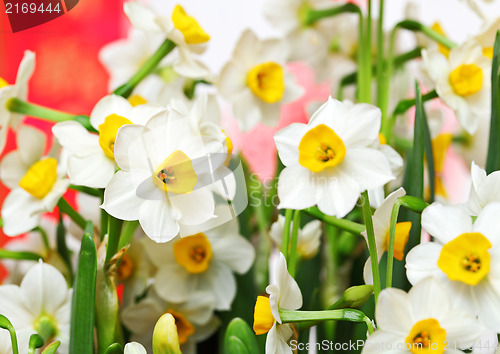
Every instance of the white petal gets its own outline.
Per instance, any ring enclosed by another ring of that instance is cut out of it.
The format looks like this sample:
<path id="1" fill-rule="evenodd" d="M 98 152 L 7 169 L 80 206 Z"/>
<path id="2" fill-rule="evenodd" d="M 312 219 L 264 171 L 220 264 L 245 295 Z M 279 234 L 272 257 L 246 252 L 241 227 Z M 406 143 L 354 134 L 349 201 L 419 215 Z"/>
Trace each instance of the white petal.
<path id="1" fill-rule="evenodd" d="M 422 57 L 424 66 L 428 73 L 430 78 L 435 82 L 440 78 L 444 76 L 448 77 L 449 71 L 450 71 L 448 61 L 445 56 L 438 51 L 439 50 L 433 48 L 428 50 L 422 50 Z"/>
<path id="2" fill-rule="evenodd" d="M 270 299 L 273 315 L 278 322 L 280 322 L 280 318 L 277 309 L 277 307 L 289 310 L 295 310 L 302 307 L 302 295 L 297 283 L 293 277 L 288 273 L 286 261 L 283 254 L 281 252 L 275 268 L 276 283 L 279 293 L 275 294 L 270 293 Z M 278 306 L 273 306 L 274 303 Z"/>
<path id="3" fill-rule="evenodd" d="M 215 298 L 215 308 L 219 310 L 229 310 L 236 294 L 236 281 L 234 276 L 229 267 L 220 262 L 212 261 L 209 268 L 200 278 L 199 289 L 211 291 Z"/>
<path id="4" fill-rule="evenodd" d="M 26 307 L 22 301 L 23 295 L 21 289 L 15 285 L 4 284 L 0 288 L 0 308 L 2 312 L 2 315 L 6 316 L 17 330 L 24 329 L 32 329 L 32 323 L 36 315 L 32 312 L 30 308 Z"/>
<path id="5" fill-rule="evenodd" d="M 233 96 L 240 94 L 244 90 L 246 90 L 246 74 L 245 69 L 233 62 L 228 62 L 223 68 L 219 76 L 217 84 L 217 88 L 222 96 L 228 99 Z"/>
<path id="6" fill-rule="evenodd" d="M 379 296 L 375 314 L 378 326 L 381 330 L 398 334 L 404 336 L 408 335 L 415 321 L 411 307 L 412 306 L 408 294 L 399 289 L 393 288 L 387 288 L 382 291 Z"/>
<path id="7" fill-rule="evenodd" d="M 139 220 L 139 212 L 141 205 L 146 201 L 137 195 L 137 189 L 130 173 L 121 171 L 118 171 L 113 177 L 106 187 L 104 195 L 104 201 L 102 208 L 115 217 L 124 220 Z M 149 176 L 144 175 L 142 180 L 146 180 Z"/>
<path id="8" fill-rule="evenodd" d="M 23 125 L 17 132 L 17 143 L 19 153 L 22 160 L 27 166 L 31 166 L 33 164 L 41 158 L 46 145 L 46 135 L 39 130 L 33 127 L 27 125 Z"/>
<path id="9" fill-rule="evenodd" d="M 196 291 L 190 295 L 188 301 L 178 306 L 178 311 L 180 312 L 191 322 L 197 325 L 202 325 L 206 324 L 211 320 L 213 316 L 213 312 L 215 308 L 215 299 L 213 294 L 209 291 Z"/>
<path id="10" fill-rule="evenodd" d="M 481 212 L 474 223 L 473 228 L 473 232 L 478 232 L 484 235 L 492 244 L 492 248 L 499 246 L 500 242 L 500 203 L 496 202 L 487 205 Z"/>
<path id="11" fill-rule="evenodd" d="M 288 344 L 288 340 L 290 339 L 293 334 L 293 330 L 291 328 L 289 324 L 278 325 L 276 322 L 271 329 L 267 334 L 266 343 L 266 353 L 287 354 L 291 354 L 292 350 Z"/>
<path id="12" fill-rule="evenodd" d="M 140 302 L 129 306 L 124 309 L 121 314 L 121 318 L 124 325 L 133 333 L 142 334 L 147 333 L 151 337 L 155 325 L 157 321 L 165 311 L 164 305 L 158 300 L 148 297 Z"/>
<path id="13" fill-rule="evenodd" d="M 61 145 L 69 150 L 73 154 L 84 156 L 97 151 L 102 151 L 98 141 L 98 135 L 88 132 L 80 123 L 72 121 L 58 123 L 52 127 L 52 131 Z"/>
<path id="14" fill-rule="evenodd" d="M 145 131 L 144 127 L 139 125 L 125 125 L 119 129 L 115 142 L 114 154 L 116 162 L 121 169 L 127 171 L 147 171 L 151 169 L 145 145 L 142 139 L 142 135 Z"/>
<path id="15" fill-rule="evenodd" d="M 298 163 L 298 158 L 299 154 L 298 150 L 298 146 L 302 138 L 307 131 L 309 127 L 305 124 L 297 123 L 293 123 L 285 128 L 277 132 L 274 136 L 275 143 L 279 154 L 280 159 L 285 166 L 289 166 Z"/>
<path id="16" fill-rule="evenodd" d="M 214 217 L 215 203 L 213 195 L 208 185 L 208 187 L 197 189 L 188 194 L 169 195 L 168 197 L 173 209 L 178 216 L 177 219 L 184 224 L 189 225 L 198 225 Z"/>
<path id="17" fill-rule="evenodd" d="M 143 200 L 140 205 L 139 212 L 139 220 L 140 224 L 147 236 L 156 242 L 161 243 L 169 241 L 177 235 L 179 231 L 179 225 L 176 219 L 172 208 L 167 200 Z"/>
<path id="18" fill-rule="evenodd" d="M 44 312 L 49 315 L 54 315 L 56 312 L 64 303 L 68 299 L 67 295 L 68 291 L 66 280 L 58 270 L 49 264 L 40 263 L 32 267 L 23 279 L 20 286 L 23 296 L 23 301 L 25 305 L 35 316 L 39 316 Z"/>
<path id="19" fill-rule="evenodd" d="M 413 311 L 414 319 L 418 321 L 429 318 L 436 318 L 438 321 L 446 317 L 447 313 L 450 309 L 448 294 L 445 291 L 435 278 L 429 277 L 424 279 L 411 288 L 408 294 Z"/>
<path id="20" fill-rule="evenodd" d="M 253 263 L 255 256 L 255 251 L 253 245 L 243 237 L 239 236 L 222 235 L 215 240 L 214 238 L 210 238 L 214 258 L 223 263 L 234 271 L 241 274 L 246 273 Z"/>
<path id="21" fill-rule="evenodd" d="M 178 61 L 174 62 L 173 68 L 177 73 L 183 76 L 190 78 L 208 78 L 211 74 L 211 73 L 208 67 L 200 61 L 194 59 L 193 55 L 190 51 L 183 48 L 180 45 L 178 48 Z"/>
<path id="22" fill-rule="evenodd" d="M 93 127 L 98 130 L 99 126 L 104 123 L 105 120 L 109 115 L 114 114 L 121 116 L 125 118 L 130 119 L 131 115 L 132 107 L 130 103 L 124 98 L 120 96 L 114 95 L 109 95 L 102 98 L 95 106 L 92 111 L 90 115 L 90 122 Z M 130 2 L 124 5 L 126 6 L 132 3 Z"/>
<path id="23" fill-rule="evenodd" d="M 20 188 L 16 188 L 9 193 L 2 206 L 3 232 L 9 236 L 15 236 L 29 231 L 38 225 L 40 221 L 40 210 L 42 207 L 42 203 L 27 192 Z"/>
<path id="24" fill-rule="evenodd" d="M 299 210 L 314 206 L 317 202 L 316 194 L 316 189 L 312 181 L 311 173 L 305 168 L 297 164 L 286 167 L 280 174 L 278 184 L 278 194 L 280 201 L 278 208 L 285 208 Z"/>
<path id="25" fill-rule="evenodd" d="M 147 354 L 146 349 L 140 344 L 136 342 L 126 343 L 124 350 L 124 354 Z"/>
<path id="26" fill-rule="evenodd" d="M 152 9 L 136 1 L 129 1 L 124 4 L 124 11 L 126 15 L 129 19 L 131 23 L 134 28 L 142 30 L 149 33 L 161 32 L 161 28 L 160 28 L 155 21 L 156 16 Z"/>
<path id="27" fill-rule="evenodd" d="M 479 322 L 475 316 L 469 313 L 462 311 L 458 311 L 454 310 L 446 318 L 439 320 L 441 327 L 446 330 L 446 339 L 450 344 L 450 348 L 455 346 L 465 349 L 472 347 L 481 336 L 483 334 L 484 328 Z"/>
<path id="28" fill-rule="evenodd" d="M 4 156 L 0 164 L 0 177 L 2 181 L 5 185 L 11 189 L 18 187 L 19 182 L 26 173 L 30 166 L 25 164 L 21 159 L 19 151 L 12 151 Z"/>
<path id="29" fill-rule="evenodd" d="M 242 91 L 232 99 L 232 107 L 234 116 L 238 121 L 239 126 L 242 131 L 247 131 L 254 127 L 262 118 L 262 113 L 259 108 L 259 99 L 248 89 Z"/>
<path id="30" fill-rule="evenodd" d="M 415 284 L 429 276 L 433 276 L 439 279 L 443 278 L 444 274 L 437 265 L 442 246 L 434 242 L 426 242 L 428 243 L 421 244 L 411 249 L 406 258 L 406 262 L 407 276 L 410 283 Z"/>
<path id="31" fill-rule="evenodd" d="M 461 208 L 454 206 L 447 206 L 437 203 L 433 203 L 422 212 L 422 226 L 430 235 L 435 237 L 440 243 L 445 244 L 463 233 L 472 231 L 472 220 Z"/>
<path id="32" fill-rule="evenodd" d="M 352 178 L 341 171 L 339 171 L 334 175 L 322 180 L 320 176 L 317 180 L 323 183 L 319 184 L 318 201 L 317 203 L 319 210 L 326 214 L 335 216 L 339 218 L 343 217 L 353 209 L 360 195 L 361 190 L 357 182 Z"/>
<path id="33" fill-rule="evenodd" d="M 68 166 L 68 175 L 72 183 L 72 184 L 86 186 L 93 188 L 105 188 L 108 184 L 115 173 L 116 166 L 114 161 L 106 156 L 102 150 L 84 156 L 70 155 L 67 162 Z"/>
<path id="34" fill-rule="evenodd" d="M 479 319 L 487 328 L 500 333 L 500 282 L 497 280 L 493 281 L 488 279 L 485 279 L 476 286 L 473 291 L 477 298 L 477 302 L 479 303 Z"/>
<path id="35" fill-rule="evenodd" d="M 405 348 L 405 344 L 406 334 L 394 333 L 390 331 L 381 330 L 377 330 L 372 334 L 368 337 L 364 345 L 362 353 L 371 354 L 380 354 L 389 352 L 394 354 L 405 353 L 409 352 L 400 348 Z"/>
<path id="36" fill-rule="evenodd" d="M 196 275 L 192 275 L 186 271 L 183 267 L 178 264 L 166 264 L 160 267 L 155 277 L 154 289 L 160 297 L 166 301 L 177 303 L 183 302 L 187 300 L 192 292 L 195 288 L 196 282 Z"/>

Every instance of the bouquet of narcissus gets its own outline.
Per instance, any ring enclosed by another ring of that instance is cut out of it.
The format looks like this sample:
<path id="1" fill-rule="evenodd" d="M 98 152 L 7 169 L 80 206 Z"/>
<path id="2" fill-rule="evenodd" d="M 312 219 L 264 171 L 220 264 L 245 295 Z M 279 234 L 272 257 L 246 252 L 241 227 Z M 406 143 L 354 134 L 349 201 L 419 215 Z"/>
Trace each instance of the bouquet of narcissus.
<path id="1" fill-rule="evenodd" d="M 500 328 L 500 18 L 487 18 L 482 2 L 465 1 L 469 16 L 484 25 L 463 43 L 454 42 L 439 23 L 424 24 L 417 18 L 401 18 L 389 33 L 384 33 L 384 4 L 384 0 L 362 5 L 324 0 L 266 0 L 265 16 L 282 34 L 281 38 L 259 39 L 250 29 L 242 32 L 230 60 L 214 74 L 201 57 L 211 38 L 204 25 L 178 4 L 171 13 L 160 13 L 138 1 L 125 2 L 124 12 L 132 27 L 128 38 L 104 46 L 99 57 L 110 74 L 109 95 L 101 98 L 88 115 L 76 115 L 29 103 L 26 90 L 35 67 L 35 53 L 26 51 L 14 83 L 0 79 L 0 149 L 4 148 L 8 129 L 15 131 L 17 149 L 4 154 L 0 162 L 0 179 L 10 190 L 1 207 L 1 226 L 9 240 L 0 251 L 0 259 L 7 273 L 0 286 L 0 354 L 51 353 L 91 354 L 258 353 L 355 352 L 496 353 Z M 22 122 L 26 116 L 54 122 L 51 138 L 36 127 Z"/>

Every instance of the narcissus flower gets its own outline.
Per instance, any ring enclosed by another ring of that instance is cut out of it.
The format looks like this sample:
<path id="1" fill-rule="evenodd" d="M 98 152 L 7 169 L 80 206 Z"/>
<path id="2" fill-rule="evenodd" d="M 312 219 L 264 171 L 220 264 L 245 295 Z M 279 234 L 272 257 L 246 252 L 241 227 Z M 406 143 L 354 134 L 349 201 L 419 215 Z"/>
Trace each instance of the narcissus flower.
<path id="1" fill-rule="evenodd" d="M 293 76 L 289 73 L 285 66 L 288 50 L 284 42 L 276 39 L 263 41 L 259 40 L 251 30 L 245 30 L 239 40 L 234 50 L 232 60 L 224 66 L 220 74 L 217 87 L 221 95 L 231 103 L 234 116 L 237 120 L 242 130 L 247 131 L 259 122 L 269 125 L 275 125 L 280 117 L 280 109 L 283 104 L 291 102 L 302 95 L 303 90 L 295 84 Z"/>
<path id="2" fill-rule="evenodd" d="M 468 203 L 468 207 L 471 214 L 475 216 L 479 215 L 486 205 L 495 202 L 500 202 L 500 171 L 495 171 L 488 175 L 487 175 L 485 170 L 482 169 L 473 162 L 472 161 L 471 170 L 471 175 L 472 183 Z"/>
<path id="3" fill-rule="evenodd" d="M 202 292 L 195 292 L 191 293 L 184 303 L 176 303 L 166 302 L 159 297 L 157 293 L 151 290 L 146 297 L 138 302 L 123 309 L 121 316 L 122 322 L 131 331 L 131 340 L 141 343 L 146 348 L 148 353 L 153 353 L 152 342 L 153 332 L 156 324 L 163 314 L 169 313 L 174 317 L 177 328 L 178 340 L 181 347 L 182 353 L 196 353 L 196 343 L 207 338 L 215 332 L 220 323 L 218 319 L 214 315 L 214 299 L 210 293 Z"/>
<path id="4" fill-rule="evenodd" d="M 0 164 L 0 175 L 3 183 L 12 189 L 2 205 L 3 230 L 7 236 L 15 236 L 29 231 L 40 224 L 41 215 L 46 212 L 51 212 L 68 187 L 69 181 L 66 177 L 65 167 L 54 157 L 43 156 L 47 139 L 44 134 L 35 128 L 23 125 L 19 130 L 17 136 L 17 143 L 18 149 L 6 155 Z"/>
<path id="5" fill-rule="evenodd" d="M 393 288 L 384 289 L 379 296 L 375 314 L 378 330 L 369 336 L 363 348 L 362 353 L 383 353 L 393 351 L 400 353 L 441 353 L 446 352 L 461 353 L 460 349 L 470 348 L 481 336 L 484 329 L 474 316 L 461 309 L 453 308 L 453 299 L 445 290 L 436 279 L 429 277 L 418 283 L 407 293 L 399 289 Z"/>
<path id="6" fill-rule="evenodd" d="M 236 293 L 236 280 L 233 272 L 243 274 L 248 271 L 253 262 L 255 255 L 254 247 L 239 234 L 237 222 L 231 221 L 216 228 L 192 235 L 175 239 L 165 244 L 160 245 L 150 242 L 144 242 L 145 250 L 151 261 L 158 269 L 155 279 L 154 287 L 159 295 L 166 301 L 178 303 L 186 300 L 193 291 L 200 290 L 213 294 L 215 301 L 215 307 L 219 310 L 229 310 Z"/>
<path id="7" fill-rule="evenodd" d="M 326 214 L 344 217 L 354 206 L 361 193 L 365 190 L 378 188 L 394 178 L 389 162 L 385 155 L 378 150 L 381 113 L 377 107 L 367 104 L 353 104 L 347 101 L 343 102 L 330 98 L 312 117 L 308 124 L 294 123 L 275 134 L 275 140 L 280 158 L 286 167 L 280 174 L 278 185 L 279 207 L 300 210 L 316 205 Z"/>
<path id="8" fill-rule="evenodd" d="M 151 35 L 162 34 L 177 45 L 178 52 L 178 56 L 176 60 L 173 64 L 173 69 L 178 73 L 184 76 L 194 78 L 206 78 L 211 76 L 210 70 L 203 64 L 194 58 L 194 54 L 201 54 L 206 49 L 206 45 L 210 38 L 209 34 L 206 33 L 195 18 L 187 14 L 181 5 L 175 7 L 171 16 L 158 15 L 154 10 L 138 2 L 131 1 L 124 4 L 124 11 L 134 28 L 141 30 Z"/>
<path id="9" fill-rule="evenodd" d="M 374 228 L 376 245 L 378 262 L 379 262 L 383 254 L 388 251 L 389 244 L 390 222 L 392 209 L 397 199 L 405 195 L 406 193 L 404 189 L 400 188 L 389 195 L 375 211 L 373 218 L 373 224 Z M 396 224 L 394 258 L 395 258 L 401 261 L 404 257 L 404 250 L 409 236 L 409 232 L 411 228 L 411 222 L 401 222 Z M 368 257 L 364 267 L 364 279 L 366 284 L 373 284 L 371 261 Z M 367 239 L 366 231 L 360 233 Z"/>
<path id="10" fill-rule="evenodd" d="M 491 60 L 484 56 L 481 46 L 475 41 L 471 40 L 451 50 L 448 58 L 441 53 L 437 48 L 422 51 L 423 64 L 439 96 L 448 106 L 454 110 L 461 125 L 469 134 L 473 134 L 477 129 L 479 119 L 483 116 L 489 114 L 490 103 L 490 86 Z"/>
<path id="11" fill-rule="evenodd" d="M 12 98 L 17 98 L 25 101 L 27 99 L 28 81 L 33 74 L 35 62 L 35 54 L 28 50 L 24 52 L 24 56 L 19 66 L 15 83 L 11 85 L 0 76 L 0 152 L 4 150 L 7 136 L 7 130 L 9 126 L 17 128 L 23 117 L 22 114 L 10 112 L 6 107 L 7 101 Z"/>
<path id="12" fill-rule="evenodd" d="M 492 203 L 486 206 L 479 214 L 474 223 L 471 216 L 464 212 L 462 208 L 454 206 L 445 206 L 438 203 L 434 203 L 422 212 L 422 226 L 434 238 L 434 242 L 428 242 L 417 246 L 408 253 L 406 260 L 407 275 L 410 282 L 414 285 L 427 276 L 435 276 L 456 300 L 460 307 L 475 315 L 479 315 L 479 320 L 488 328 L 496 332 L 500 331 L 500 264 L 500 252 L 499 248 L 500 232 L 499 222 L 500 208 L 500 203 Z"/>
<path id="13" fill-rule="evenodd" d="M 13 285 L 0 285 L 0 307 L 2 314 L 10 320 L 17 331 L 41 334 L 45 341 L 51 342 L 57 340 L 61 341 L 60 353 L 68 353 L 70 325 L 70 316 L 72 289 L 68 289 L 65 278 L 53 267 L 44 263 L 39 263 L 30 269 L 19 286 Z M 19 345 L 22 351 L 28 347 L 27 342 Z"/>
<path id="14" fill-rule="evenodd" d="M 253 329 L 257 335 L 263 334 L 267 333 L 266 344 L 266 353 L 275 353 L 284 354 L 293 353 L 288 343 L 293 334 L 293 330 L 289 324 L 283 324 L 279 312 L 279 308 L 290 310 L 296 310 L 302 307 L 302 294 L 295 280 L 288 272 L 286 261 L 284 256 L 281 252 L 274 271 L 275 275 L 276 283 L 266 287 L 266 291 L 270 297 L 258 296 L 255 304 Z"/>
<path id="15" fill-rule="evenodd" d="M 88 132 L 80 123 L 73 121 L 67 121 L 56 124 L 51 130 L 61 144 L 67 151 L 67 157 L 68 175 L 72 183 L 76 185 L 82 185 L 94 188 L 105 188 L 115 173 L 116 165 L 114 158 L 114 149 L 117 132 L 123 125 L 132 124 L 145 125 L 151 117 L 165 108 L 156 105 L 144 104 L 133 107 L 130 102 L 120 96 L 110 95 L 101 99 L 92 110 L 90 117 L 90 123 L 99 133 L 98 135 Z"/>
<path id="16" fill-rule="evenodd" d="M 303 228 L 299 229 L 297 248 L 297 253 L 304 259 L 308 259 L 313 257 L 317 254 L 320 244 L 320 238 L 322 233 L 321 222 L 317 220 L 315 220 L 306 224 Z M 278 249 L 281 249 L 285 221 L 285 217 L 282 215 L 278 215 L 278 220 L 271 225 L 269 234 Z M 293 221 L 290 226 L 292 229 Z"/>
<path id="17" fill-rule="evenodd" d="M 221 151 L 221 144 L 205 144 L 198 132 L 193 132 L 193 128 L 187 119 L 172 112 L 164 111 L 151 118 L 145 126 L 137 125 L 126 125 L 121 128 L 117 137 L 114 152 L 115 159 L 121 170 L 115 174 L 105 189 L 103 208 L 111 215 L 123 220 L 138 220 L 147 236 L 158 242 L 167 242 L 179 234 L 180 224 L 199 225 L 214 217 L 215 204 L 212 192 L 212 171 L 218 168 L 214 161 L 209 161 L 208 153 Z"/>

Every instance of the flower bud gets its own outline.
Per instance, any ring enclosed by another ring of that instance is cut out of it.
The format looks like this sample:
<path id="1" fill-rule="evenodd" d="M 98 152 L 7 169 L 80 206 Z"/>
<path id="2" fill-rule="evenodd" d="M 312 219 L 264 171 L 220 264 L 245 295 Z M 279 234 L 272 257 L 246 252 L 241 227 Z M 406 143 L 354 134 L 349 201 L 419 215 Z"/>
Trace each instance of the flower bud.
<path id="1" fill-rule="evenodd" d="M 153 354 L 181 354 L 178 335 L 177 328 L 173 315 L 169 313 L 164 313 L 157 322 L 154 329 L 153 336 Z"/>

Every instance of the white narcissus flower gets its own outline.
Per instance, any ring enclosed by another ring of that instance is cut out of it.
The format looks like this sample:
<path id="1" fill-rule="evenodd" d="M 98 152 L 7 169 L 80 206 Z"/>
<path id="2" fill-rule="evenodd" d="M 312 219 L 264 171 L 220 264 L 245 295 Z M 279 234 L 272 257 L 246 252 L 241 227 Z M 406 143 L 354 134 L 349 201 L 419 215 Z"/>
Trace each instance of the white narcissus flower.
<path id="1" fill-rule="evenodd" d="M 214 316 L 214 299 L 210 293 L 202 292 L 192 292 L 184 303 L 176 303 L 166 302 L 159 297 L 157 293 L 151 290 L 146 297 L 137 303 L 129 306 L 122 310 L 121 317 L 123 324 L 128 328 L 131 333 L 131 340 L 141 343 L 148 351 L 148 353 L 152 353 L 152 338 L 155 326 L 157 322 L 163 314 L 169 313 L 174 317 L 177 328 L 178 339 L 181 346 L 182 353 L 191 354 L 196 354 L 196 343 L 206 339 L 215 332 L 220 323 L 216 316 Z"/>
<path id="2" fill-rule="evenodd" d="M 477 217 L 474 223 L 472 217 L 457 206 L 445 206 L 438 203 L 434 203 L 422 212 L 422 226 L 430 235 L 434 237 L 434 241 L 418 245 L 409 252 L 406 259 L 407 276 L 411 284 L 415 284 L 427 276 L 435 276 L 454 298 L 458 306 L 479 317 L 479 319 L 487 328 L 496 332 L 500 332 L 500 228 L 499 223 L 500 203 L 492 203 L 486 206 Z"/>
<path id="3" fill-rule="evenodd" d="M 155 278 L 154 288 L 164 300 L 177 303 L 185 301 L 193 291 L 200 290 L 213 294 L 215 301 L 215 308 L 219 310 L 229 310 L 236 293 L 236 280 L 233 272 L 240 274 L 246 273 L 253 263 L 255 256 L 255 250 L 251 243 L 239 235 L 238 223 L 233 220 L 215 228 L 189 236 L 174 239 L 170 242 L 159 245 L 148 240 L 144 242 L 145 250 L 151 261 L 158 269 Z"/>
<path id="4" fill-rule="evenodd" d="M 470 193 L 468 203 L 468 208 L 471 214 L 475 216 L 479 215 L 486 205 L 495 202 L 500 202 L 500 171 L 495 171 L 488 175 L 486 175 L 486 171 L 482 169 L 473 162 L 472 161 L 471 170 L 471 178 L 472 180 Z"/>
<path id="5" fill-rule="evenodd" d="M 188 15 L 180 5 L 176 5 L 170 17 L 159 15 L 152 9 L 136 1 L 129 1 L 124 4 L 124 11 L 134 28 L 141 30 L 150 35 L 162 34 L 177 45 L 178 52 L 178 56 L 173 65 L 173 69 L 181 75 L 192 78 L 207 78 L 211 76 L 210 70 L 203 64 L 194 58 L 194 54 L 200 54 L 204 52 L 207 43 L 210 39 L 210 37 L 197 22 L 196 19 Z"/>
<path id="6" fill-rule="evenodd" d="M 234 50 L 232 60 L 223 67 L 217 85 L 220 94 L 231 103 L 234 116 L 237 120 L 242 130 L 247 131 L 260 122 L 272 126 L 276 124 L 280 118 L 281 106 L 298 98 L 302 95 L 303 89 L 295 84 L 294 77 L 288 71 L 285 66 L 288 54 L 288 49 L 283 41 L 277 39 L 260 41 L 251 30 L 245 30 L 238 41 Z"/>
<path id="7" fill-rule="evenodd" d="M 16 128 L 21 121 L 24 115 L 17 113 L 10 112 L 6 107 L 7 101 L 12 98 L 17 98 L 24 101 L 27 99 L 28 81 L 33 74 L 35 62 L 35 54 L 28 50 L 25 53 L 18 70 L 15 84 L 9 85 L 5 80 L 0 77 L 0 153 L 4 150 L 7 137 L 7 131 L 9 126 Z"/>
<path id="8" fill-rule="evenodd" d="M 491 60 L 484 56 L 481 46 L 473 39 L 451 50 L 448 58 L 436 48 L 422 51 L 423 64 L 426 71 L 435 87 L 436 91 L 445 104 L 455 111 L 460 124 L 469 134 L 473 134 L 477 129 L 479 120 L 484 116 L 489 114 L 490 103 L 490 88 Z"/>
<path id="9" fill-rule="evenodd" d="M 300 229 L 298 233 L 297 252 L 302 259 L 309 259 L 313 257 L 317 254 L 320 244 L 320 240 L 322 232 L 321 226 L 321 222 L 317 220 L 313 220 Z M 278 249 L 281 249 L 283 234 L 285 223 L 285 218 L 283 215 L 279 215 L 277 221 L 272 224 L 270 229 L 269 234 Z M 290 230 L 292 229 L 293 221 L 290 226 Z"/>
<path id="10" fill-rule="evenodd" d="M 189 120 L 171 111 L 164 111 L 151 118 L 145 126 L 137 125 L 124 125 L 118 132 L 114 152 L 115 159 L 120 170 L 113 177 L 105 189 L 103 208 L 111 215 L 122 220 L 138 220 L 147 236 L 160 243 L 169 241 L 180 232 L 180 224 L 199 225 L 214 217 L 215 204 L 212 192 L 212 171 L 217 170 L 218 166 L 211 164 L 207 154 L 221 151 L 221 144 L 205 144 L 198 132 L 194 132 Z"/>
<path id="11" fill-rule="evenodd" d="M 40 333 L 44 333 L 50 337 L 43 340 L 56 341 L 62 341 L 57 352 L 68 353 L 70 329 L 70 317 L 72 289 L 68 289 L 65 278 L 52 266 L 41 262 L 30 269 L 19 286 L 15 285 L 0 285 L 0 312 L 10 320 L 17 332 Z M 23 352 L 28 346 L 27 339 L 25 343 L 19 343 L 19 347 Z"/>
<path id="12" fill-rule="evenodd" d="M 484 329 L 473 315 L 461 309 L 457 310 L 452 306 L 453 302 L 451 297 L 436 279 L 428 277 L 417 284 L 407 293 L 399 289 L 393 288 L 384 289 L 379 296 L 375 314 L 378 330 L 371 334 L 364 345 L 362 353 L 366 354 L 391 352 L 400 353 L 441 353 L 445 352 L 462 353 L 459 349 L 466 349 L 472 347 L 481 336 Z"/>
<path id="13" fill-rule="evenodd" d="M 46 136 L 40 131 L 29 126 L 23 126 L 18 130 L 17 141 L 18 150 L 8 153 L 0 163 L 0 178 L 5 185 L 12 189 L 2 205 L 3 230 L 7 236 L 15 236 L 29 231 L 40 224 L 41 215 L 46 212 L 51 212 L 65 192 L 69 184 L 64 166 L 60 164 L 56 158 L 43 155 L 46 143 Z"/>
<path id="14" fill-rule="evenodd" d="M 67 151 L 67 159 L 68 173 L 71 183 L 96 188 L 105 188 L 115 173 L 116 165 L 114 158 L 114 149 L 117 132 L 123 125 L 132 124 L 145 125 L 151 117 L 165 108 L 156 105 L 142 104 L 134 107 L 125 98 L 115 95 L 109 95 L 101 99 L 92 110 L 90 117 L 90 123 L 99 133 L 99 135 L 88 132 L 80 123 L 73 121 L 62 122 L 55 125 L 51 130 L 60 143 Z"/>
<path id="15" fill-rule="evenodd" d="M 279 313 L 279 309 L 296 310 L 302 307 L 302 295 L 299 287 L 294 278 L 288 273 L 286 261 L 284 256 L 281 252 L 274 271 L 275 275 L 276 283 L 266 287 L 266 291 L 270 297 L 258 296 L 255 304 L 253 329 L 257 335 L 259 335 L 267 333 L 266 344 L 266 353 L 291 354 L 292 351 L 288 343 L 293 334 L 293 330 L 289 324 L 283 324 Z"/>
<path id="16" fill-rule="evenodd" d="M 407 194 L 403 188 L 399 188 L 399 189 L 391 193 L 374 212 L 373 217 L 373 225 L 374 229 L 377 254 L 377 260 L 379 263 L 384 253 L 388 251 L 391 215 L 393 207 L 397 199 Z M 404 250 L 408 239 L 411 226 L 411 222 L 400 222 L 396 224 L 394 250 L 394 257 L 398 260 L 402 261 L 404 257 Z M 364 279 L 366 284 L 373 284 L 371 260 L 369 256 L 364 267 Z M 366 231 L 360 232 L 365 238 L 368 244 Z"/>
<path id="17" fill-rule="evenodd" d="M 280 174 L 278 184 L 279 208 L 286 208 L 300 210 L 316 205 L 323 213 L 341 218 L 352 210 L 361 193 L 366 190 L 379 188 L 394 179 L 389 162 L 384 154 L 377 149 L 378 137 L 381 121 L 381 112 L 377 107 L 367 104 L 353 104 L 349 101 L 341 102 L 331 98 L 312 116 L 308 124 L 294 123 L 276 133 L 274 136 L 280 159 L 286 167 Z"/>

